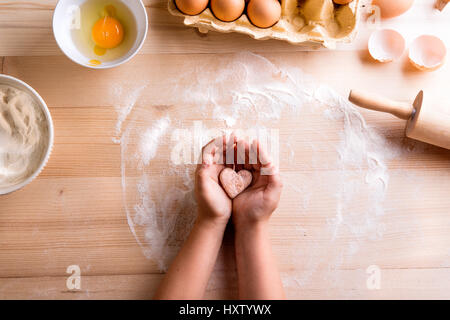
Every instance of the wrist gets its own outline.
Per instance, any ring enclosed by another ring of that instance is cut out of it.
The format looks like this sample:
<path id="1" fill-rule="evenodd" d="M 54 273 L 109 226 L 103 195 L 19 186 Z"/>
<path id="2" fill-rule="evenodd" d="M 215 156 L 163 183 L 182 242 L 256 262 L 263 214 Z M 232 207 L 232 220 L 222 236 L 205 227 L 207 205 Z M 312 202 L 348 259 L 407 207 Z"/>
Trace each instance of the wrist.
<path id="1" fill-rule="evenodd" d="M 228 220 L 221 218 L 216 217 L 212 217 L 205 215 L 203 215 L 199 213 L 199 214 L 195 222 L 195 226 L 202 229 L 209 230 L 215 232 L 224 232 L 225 229 L 227 224 Z"/>
<path id="2" fill-rule="evenodd" d="M 243 247 L 248 248 L 254 248 L 269 240 L 270 236 L 269 235 L 269 227 L 268 223 L 263 221 L 259 221 L 251 224 L 242 224 L 235 228 L 235 243 L 236 247 L 243 248 Z"/>
<path id="3" fill-rule="evenodd" d="M 236 234 L 247 233 L 252 233 L 265 231 L 268 227 L 269 221 L 268 219 L 246 219 L 233 217 L 233 221 L 236 233 Z"/>

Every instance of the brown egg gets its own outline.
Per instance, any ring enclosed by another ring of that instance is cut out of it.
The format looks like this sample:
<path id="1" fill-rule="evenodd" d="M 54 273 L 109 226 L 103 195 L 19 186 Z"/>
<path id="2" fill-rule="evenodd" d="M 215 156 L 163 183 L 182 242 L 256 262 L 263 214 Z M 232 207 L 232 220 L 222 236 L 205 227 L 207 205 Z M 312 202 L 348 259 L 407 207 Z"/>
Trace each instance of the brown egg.
<path id="1" fill-rule="evenodd" d="M 211 0 L 211 9 L 215 17 L 220 20 L 227 22 L 233 21 L 239 18 L 242 14 L 245 8 L 245 0 Z"/>
<path id="2" fill-rule="evenodd" d="M 247 15 L 250 21 L 256 26 L 260 28 L 267 28 L 271 27 L 279 21 L 281 14 L 281 6 L 278 0 L 250 0 L 247 9 Z"/>
<path id="3" fill-rule="evenodd" d="M 334 3 L 344 5 L 349 3 L 353 1 L 354 0 L 333 0 Z"/>
<path id="4" fill-rule="evenodd" d="M 183 13 L 187 15 L 195 15 L 199 14 L 205 10 L 207 6 L 209 1 L 207 0 L 175 0 L 175 3 L 178 9 Z"/>
<path id="5" fill-rule="evenodd" d="M 391 18 L 396 17 L 404 13 L 410 9 L 413 4 L 414 0 L 374 0 L 373 5 L 380 7 L 382 19 L 383 18 Z"/>

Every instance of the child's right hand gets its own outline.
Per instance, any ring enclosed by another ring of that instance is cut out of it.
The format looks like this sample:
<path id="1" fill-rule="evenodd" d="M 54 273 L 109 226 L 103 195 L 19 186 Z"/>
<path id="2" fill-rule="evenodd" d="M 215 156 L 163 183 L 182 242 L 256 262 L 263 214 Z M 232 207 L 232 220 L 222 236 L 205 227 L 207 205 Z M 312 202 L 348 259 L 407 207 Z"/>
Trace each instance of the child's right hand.
<path id="1" fill-rule="evenodd" d="M 253 141 L 251 146 L 242 141 L 246 147 L 246 152 L 251 152 L 256 155 L 257 153 L 258 164 L 248 165 L 248 155 L 245 164 L 242 168 L 252 172 L 253 176 L 253 181 L 249 188 L 236 197 L 233 201 L 233 220 L 236 228 L 247 228 L 258 224 L 267 222 L 277 207 L 279 202 L 283 185 L 277 168 L 262 149 L 257 141 Z"/>
<path id="2" fill-rule="evenodd" d="M 232 202 L 221 186 L 219 180 L 220 173 L 225 167 L 222 160 L 215 152 L 223 152 L 226 148 L 227 142 L 225 137 L 221 137 L 213 140 L 202 148 L 202 163 L 198 165 L 195 178 L 195 194 L 199 209 L 198 216 L 198 220 L 213 222 L 213 224 L 220 226 L 225 226 L 230 218 L 232 209 Z"/>

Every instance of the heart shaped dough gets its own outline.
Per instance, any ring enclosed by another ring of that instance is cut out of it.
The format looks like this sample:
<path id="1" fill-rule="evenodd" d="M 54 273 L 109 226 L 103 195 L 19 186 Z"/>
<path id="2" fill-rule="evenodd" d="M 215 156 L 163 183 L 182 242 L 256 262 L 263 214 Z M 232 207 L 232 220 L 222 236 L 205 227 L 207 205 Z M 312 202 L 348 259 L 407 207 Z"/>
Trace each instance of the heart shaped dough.
<path id="1" fill-rule="evenodd" d="M 230 168 L 226 168 L 221 171 L 219 178 L 223 188 L 231 199 L 233 199 L 246 189 L 250 185 L 252 181 L 252 173 L 247 170 L 243 170 L 236 172 Z"/>

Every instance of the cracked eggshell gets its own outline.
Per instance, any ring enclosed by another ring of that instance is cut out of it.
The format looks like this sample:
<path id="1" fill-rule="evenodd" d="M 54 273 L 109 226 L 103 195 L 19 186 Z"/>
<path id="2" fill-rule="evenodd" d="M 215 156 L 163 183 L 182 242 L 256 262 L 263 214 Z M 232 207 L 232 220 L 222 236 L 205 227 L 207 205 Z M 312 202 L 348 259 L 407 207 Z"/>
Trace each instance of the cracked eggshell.
<path id="1" fill-rule="evenodd" d="M 450 0 L 437 0 L 436 4 L 435 6 L 438 10 L 443 11 L 446 6 L 450 1 Z"/>
<path id="2" fill-rule="evenodd" d="M 391 62 L 401 57 L 404 51 L 406 46 L 404 37 L 398 32 L 394 30 L 390 29 L 375 30 L 370 37 L 368 44 L 368 49 L 371 56 L 376 60 L 380 62 Z"/>
<path id="3" fill-rule="evenodd" d="M 439 68 L 444 64 L 447 52 L 446 46 L 441 39 L 435 36 L 431 35 L 422 35 L 413 40 L 410 46 L 409 53 L 409 59 L 413 66 L 420 70 L 425 71 L 431 71 L 435 70 Z"/>

